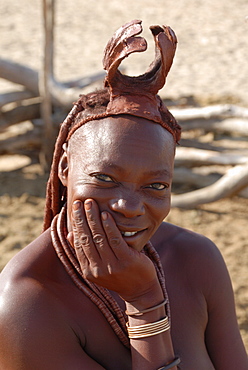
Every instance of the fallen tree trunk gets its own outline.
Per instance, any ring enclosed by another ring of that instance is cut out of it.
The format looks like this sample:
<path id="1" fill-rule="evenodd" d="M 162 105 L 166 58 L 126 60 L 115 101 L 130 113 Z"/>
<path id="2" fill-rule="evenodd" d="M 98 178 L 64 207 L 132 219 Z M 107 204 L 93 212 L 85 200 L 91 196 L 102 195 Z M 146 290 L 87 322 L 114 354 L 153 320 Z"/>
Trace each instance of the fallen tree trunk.
<path id="1" fill-rule="evenodd" d="M 201 189 L 197 190 L 184 194 L 177 195 L 173 195 L 171 205 L 172 207 L 185 208 L 193 208 L 201 204 L 210 203 L 218 200 L 222 198 L 234 196 L 238 193 L 244 188 L 248 186 L 248 164 L 241 166 L 236 166 L 227 171 L 227 173 L 219 180 L 212 185 L 206 187 Z"/>

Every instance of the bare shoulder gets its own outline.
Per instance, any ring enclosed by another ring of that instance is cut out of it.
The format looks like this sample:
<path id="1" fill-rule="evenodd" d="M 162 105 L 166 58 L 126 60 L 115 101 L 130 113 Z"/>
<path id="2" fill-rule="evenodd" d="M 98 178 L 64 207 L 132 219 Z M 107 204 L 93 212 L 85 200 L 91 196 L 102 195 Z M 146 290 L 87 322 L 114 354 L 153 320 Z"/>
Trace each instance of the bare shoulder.
<path id="1" fill-rule="evenodd" d="M 62 309 L 67 310 L 60 297 L 64 295 L 66 291 L 70 291 L 74 286 L 71 280 L 65 271 L 57 256 L 51 243 L 50 231 L 47 231 L 16 255 L 6 266 L 0 274 L 0 294 L 2 303 L 0 307 L 0 316 L 8 316 L 11 320 L 15 320 L 18 315 L 23 316 L 24 321 L 26 318 L 23 312 L 28 312 L 29 318 L 36 315 L 46 316 L 49 312 L 46 307 L 53 307 L 53 311 L 58 313 L 58 308 L 62 313 Z"/>
<path id="2" fill-rule="evenodd" d="M 63 299 L 66 293 L 71 291 L 71 283 L 58 262 L 50 243 L 49 233 L 44 234 L 14 257 L 4 269 L 0 276 L 0 368 L 13 369 L 28 369 L 32 368 L 39 369 L 50 369 L 54 368 L 67 369 L 74 365 L 77 370 L 79 362 L 83 362 L 85 354 L 82 350 L 83 344 L 83 335 L 77 336 L 75 332 L 75 325 L 71 314 L 70 307 L 66 302 L 70 301 L 70 295 L 68 300 Z"/>
<path id="3" fill-rule="evenodd" d="M 190 258 L 191 262 L 195 259 L 197 259 L 211 256 L 218 259 L 220 258 L 220 254 L 219 250 L 215 244 L 211 240 L 205 236 L 184 228 L 165 222 L 163 222 L 160 226 L 153 238 L 152 241 L 154 245 L 162 259 L 164 255 L 175 255 L 177 259 L 183 258 L 185 263 L 185 258 Z"/>
<path id="4" fill-rule="evenodd" d="M 54 260 L 52 249 L 48 247 L 49 243 L 48 235 L 44 234 L 37 239 L 32 243 L 17 254 L 6 266 L 3 270 L 0 276 L 0 295 L 2 303 L 0 307 L 0 325 L 5 327 L 9 323 L 11 327 L 21 332 L 28 328 L 30 323 L 41 323 L 43 319 L 48 319 L 49 311 L 47 307 L 51 306 L 55 309 L 56 301 L 55 297 L 52 292 L 52 288 L 55 283 L 56 277 L 56 272 L 51 269 L 52 260 Z M 53 263 L 55 271 L 57 265 Z"/>
<path id="5" fill-rule="evenodd" d="M 152 241 L 161 258 L 162 263 L 167 271 L 172 270 L 183 276 L 186 274 L 187 278 L 191 280 L 192 284 L 198 284 L 200 289 L 204 289 L 206 295 L 209 294 L 214 280 L 218 279 L 219 283 L 224 285 L 228 282 L 230 286 L 230 281 L 225 262 L 218 248 L 210 239 L 205 236 L 169 223 L 164 222 L 157 231 Z"/>

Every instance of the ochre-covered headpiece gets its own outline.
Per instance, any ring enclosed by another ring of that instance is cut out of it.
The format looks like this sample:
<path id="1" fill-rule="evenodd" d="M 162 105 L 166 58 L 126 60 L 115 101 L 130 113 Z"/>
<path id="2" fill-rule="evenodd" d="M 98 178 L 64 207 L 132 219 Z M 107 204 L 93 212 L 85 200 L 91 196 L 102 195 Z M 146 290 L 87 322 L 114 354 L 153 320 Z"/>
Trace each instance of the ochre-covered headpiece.
<path id="1" fill-rule="evenodd" d="M 99 118 L 115 115 L 126 114 L 144 118 L 155 122 L 159 124 L 169 131 L 173 136 L 177 143 L 180 138 L 180 128 L 175 119 L 162 102 L 161 98 L 157 95 L 159 90 L 164 86 L 167 76 L 172 64 L 176 49 L 177 39 L 174 33 L 170 27 L 151 26 L 150 29 L 154 37 L 155 43 L 155 59 L 146 72 L 142 75 L 133 77 L 122 74 L 118 68 L 123 59 L 135 52 L 141 52 L 147 50 L 147 45 L 146 40 L 142 37 L 135 37 L 142 32 L 141 20 L 134 20 L 117 30 L 106 46 L 103 61 L 103 66 L 107 73 L 104 82 L 104 86 L 108 89 L 109 95 L 109 101 L 107 106 L 103 106 L 99 112 Z M 78 104 L 75 108 L 80 117 L 77 121 L 76 126 L 72 128 L 69 137 L 81 125 L 87 122 L 98 118 L 89 109 L 81 109 L 81 113 L 79 108 L 80 102 L 84 99 L 79 100 Z"/>

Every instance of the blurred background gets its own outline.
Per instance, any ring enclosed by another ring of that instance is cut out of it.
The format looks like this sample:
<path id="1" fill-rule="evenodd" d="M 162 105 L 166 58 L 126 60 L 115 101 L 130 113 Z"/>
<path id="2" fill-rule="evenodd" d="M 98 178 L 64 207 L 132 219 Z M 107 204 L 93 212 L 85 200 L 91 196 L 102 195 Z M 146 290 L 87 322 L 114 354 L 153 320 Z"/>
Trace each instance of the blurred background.
<path id="1" fill-rule="evenodd" d="M 126 0 L 121 2 L 116 0 L 55 0 L 54 52 L 54 77 L 58 82 L 63 83 L 102 73 L 102 58 L 105 45 L 116 29 L 132 19 L 139 19 L 143 21 L 143 36 L 148 40 L 148 50 L 138 55 L 132 55 L 123 65 L 128 75 L 143 74 L 154 57 L 154 44 L 149 29 L 149 25 L 169 25 L 175 32 L 178 38 L 178 46 L 173 66 L 169 74 L 166 85 L 161 91 L 161 96 L 172 110 L 180 108 L 202 108 L 216 105 L 243 108 L 242 112 L 247 112 L 248 104 L 248 4 L 246 0 L 227 1 L 221 0 L 177 0 L 158 0 L 154 2 L 146 0 Z M 25 147 L 16 151 L 10 149 L 15 143 L 17 132 L 32 131 L 34 124 L 42 125 L 40 118 L 9 126 L 4 122 L 7 105 L 2 107 L 0 130 L 0 269 L 21 248 L 25 246 L 41 232 L 47 175 L 40 164 L 40 158 L 35 139 L 30 148 Z M 247 219 L 248 199 L 236 195 L 216 201 L 183 209 L 179 207 L 173 207 L 168 221 L 204 234 L 212 239 L 219 247 L 226 261 L 233 282 L 238 316 L 241 332 L 248 350 L 248 291 L 247 252 L 248 238 Z M 0 58 L 24 65 L 36 71 L 43 71 L 44 44 L 43 13 L 41 0 L 9 0 L 0 2 Z M 188 130 L 184 138 L 189 140 L 198 136 L 209 145 L 222 146 L 227 139 L 227 132 L 222 133 L 221 141 L 216 133 L 199 129 L 189 137 Z M 23 90 L 23 86 L 10 83 L 3 75 L 0 79 L 0 94 Z M 232 142 L 232 149 L 243 153 L 245 158 L 248 147 L 247 138 L 238 135 Z M 196 186 L 181 181 L 173 190 L 180 193 L 195 190 Z M 58 117 L 65 116 L 68 110 L 66 108 Z M 82 91 L 93 90 L 91 85 Z M 247 129 L 247 120 L 243 122 Z M 100 84 L 96 81 L 94 88 Z"/>

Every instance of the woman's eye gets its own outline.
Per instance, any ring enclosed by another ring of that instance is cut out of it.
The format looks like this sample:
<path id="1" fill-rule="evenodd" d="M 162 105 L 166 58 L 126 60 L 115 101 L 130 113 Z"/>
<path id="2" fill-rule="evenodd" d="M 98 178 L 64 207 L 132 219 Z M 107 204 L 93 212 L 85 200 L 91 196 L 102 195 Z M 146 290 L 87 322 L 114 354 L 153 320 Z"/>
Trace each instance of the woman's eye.
<path id="1" fill-rule="evenodd" d="M 160 183 L 153 183 L 151 184 L 147 187 L 157 190 L 163 190 L 169 187 L 167 186 L 169 185 L 167 185 Z"/>
<path id="2" fill-rule="evenodd" d="M 107 175 L 103 174 L 95 174 L 94 176 L 98 179 L 102 181 L 108 182 L 112 182 L 113 181 L 112 178 Z"/>

